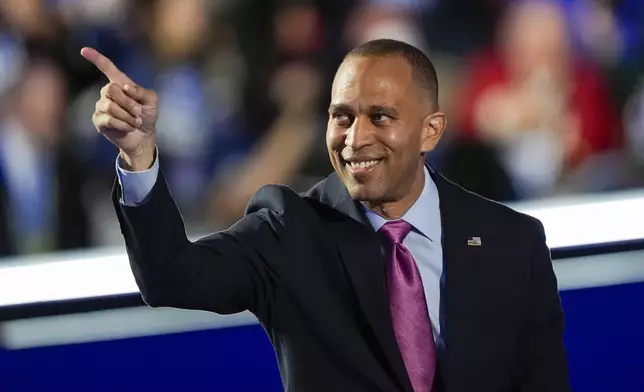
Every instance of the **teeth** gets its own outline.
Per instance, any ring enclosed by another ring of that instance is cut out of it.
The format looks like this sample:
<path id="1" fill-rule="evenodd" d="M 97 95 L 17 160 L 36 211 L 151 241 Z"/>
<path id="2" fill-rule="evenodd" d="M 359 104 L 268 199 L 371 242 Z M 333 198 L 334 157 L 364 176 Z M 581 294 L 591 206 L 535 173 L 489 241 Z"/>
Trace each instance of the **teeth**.
<path id="1" fill-rule="evenodd" d="M 375 165 L 379 163 L 381 161 L 377 160 L 370 160 L 372 161 L 353 162 L 349 162 L 350 167 L 353 169 L 362 169 L 370 167 Z"/>

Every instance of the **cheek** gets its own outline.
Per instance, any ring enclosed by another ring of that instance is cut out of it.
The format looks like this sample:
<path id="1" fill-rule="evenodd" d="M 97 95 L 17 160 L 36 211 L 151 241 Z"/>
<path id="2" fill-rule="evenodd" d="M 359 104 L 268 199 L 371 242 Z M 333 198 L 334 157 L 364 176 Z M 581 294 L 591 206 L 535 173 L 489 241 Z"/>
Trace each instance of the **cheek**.
<path id="1" fill-rule="evenodd" d="M 406 149 L 409 142 L 409 138 L 402 129 L 394 128 L 383 128 L 378 131 L 378 138 L 381 143 L 386 147 L 395 153 L 400 152 Z"/>
<path id="2" fill-rule="evenodd" d="M 342 134 L 337 128 L 330 124 L 329 124 L 327 128 L 326 137 L 326 141 L 327 147 L 330 152 L 336 150 L 341 150 L 343 143 L 342 138 Z"/>

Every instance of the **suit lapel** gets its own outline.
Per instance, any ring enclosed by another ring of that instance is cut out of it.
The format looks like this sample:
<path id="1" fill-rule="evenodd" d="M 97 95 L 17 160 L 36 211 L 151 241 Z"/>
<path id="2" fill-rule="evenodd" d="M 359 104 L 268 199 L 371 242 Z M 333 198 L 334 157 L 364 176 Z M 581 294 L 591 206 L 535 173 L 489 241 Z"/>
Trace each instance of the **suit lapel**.
<path id="1" fill-rule="evenodd" d="M 326 181 L 321 199 L 323 203 L 331 205 L 335 209 L 343 213 L 344 219 L 330 221 L 330 233 L 335 239 L 348 277 L 354 288 L 358 302 L 372 331 L 384 354 L 386 363 L 380 363 L 393 373 L 400 389 L 411 392 L 412 388 L 394 335 L 389 308 L 389 301 L 387 293 L 386 280 L 385 257 L 379 239 L 359 205 L 350 197 L 346 189 L 334 173 Z M 379 352 L 378 358 L 383 358 Z"/>
<path id="2" fill-rule="evenodd" d="M 465 197 L 465 191 L 445 178 L 430 166 L 430 172 L 436 184 L 439 194 L 442 231 L 443 265 L 443 273 L 440 284 L 441 288 L 440 314 L 441 332 L 437 347 L 439 358 L 441 363 L 440 370 L 442 378 L 447 384 L 452 377 L 459 377 L 457 367 L 459 355 L 467 355 L 467 347 L 464 352 L 459 342 L 463 341 L 461 334 L 471 334 L 468 323 L 470 310 L 468 310 L 468 290 L 471 273 L 468 273 L 472 255 L 471 250 L 467 243 L 467 238 L 481 233 L 474 232 L 473 216 L 468 209 L 470 204 Z"/>

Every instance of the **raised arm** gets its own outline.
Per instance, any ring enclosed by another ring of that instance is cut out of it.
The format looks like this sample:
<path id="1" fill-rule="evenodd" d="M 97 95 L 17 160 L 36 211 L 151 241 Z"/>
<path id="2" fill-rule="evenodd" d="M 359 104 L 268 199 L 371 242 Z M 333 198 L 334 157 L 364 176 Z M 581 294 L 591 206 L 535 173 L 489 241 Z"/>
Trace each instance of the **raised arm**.
<path id="1" fill-rule="evenodd" d="M 248 214 L 228 230 L 213 234 L 193 243 L 187 238 L 183 221 L 176 205 L 170 194 L 161 170 L 158 178 L 146 201 L 134 207 L 124 205 L 119 199 L 121 192 L 119 183 L 114 184 L 113 201 L 124 237 L 131 266 L 138 286 L 146 303 L 154 307 L 162 306 L 213 311 L 222 315 L 249 310 L 259 316 L 267 309 L 278 278 L 271 260 L 277 260 L 280 252 L 276 238 L 280 237 L 281 219 L 268 209 L 261 209 Z"/>
<path id="2" fill-rule="evenodd" d="M 113 201 L 124 237 L 133 272 L 144 299 L 150 305 L 207 310 L 219 313 L 234 313 L 249 309 L 256 313 L 264 310 L 275 280 L 267 263 L 273 254 L 278 254 L 276 237 L 279 219 L 266 209 L 249 214 L 229 230 L 215 234 L 194 243 L 188 240 L 180 213 L 168 189 L 155 155 L 158 98 L 154 92 L 137 85 L 105 56 L 90 48 L 84 48 L 80 53 L 106 75 L 110 82 L 102 89 L 93 117 L 95 128 L 120 150 L 117 168 L 119 175 L 113 194 Z"/>

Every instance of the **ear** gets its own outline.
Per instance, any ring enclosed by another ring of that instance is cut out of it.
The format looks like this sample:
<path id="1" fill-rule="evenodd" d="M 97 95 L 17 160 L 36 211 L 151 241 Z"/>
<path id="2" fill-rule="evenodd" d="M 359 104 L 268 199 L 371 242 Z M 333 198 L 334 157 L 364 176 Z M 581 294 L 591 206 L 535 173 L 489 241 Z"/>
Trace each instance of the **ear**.
<path id="1" fill-rule="evenodd" d="M 421 144 L 423 153 L 432 151 L 438 143 L 446 127 L 447 122 L 445 114 L 441 112 L 435 112 L 426 116 L 423 121 L 423 128 Z"/>

